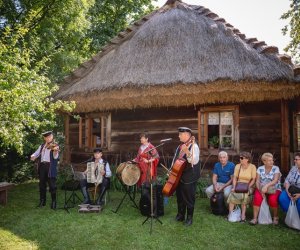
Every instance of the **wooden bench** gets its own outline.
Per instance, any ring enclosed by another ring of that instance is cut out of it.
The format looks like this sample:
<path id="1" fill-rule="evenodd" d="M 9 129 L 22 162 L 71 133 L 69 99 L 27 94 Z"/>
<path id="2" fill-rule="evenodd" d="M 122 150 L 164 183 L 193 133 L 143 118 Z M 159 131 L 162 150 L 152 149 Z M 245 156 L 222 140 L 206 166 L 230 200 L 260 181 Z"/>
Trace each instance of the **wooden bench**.
<path id="1" fill-rule="evenodd" d="M 8 190 L 14 186 L 14 184 L 6 182 L 0 182 L 0 204 L 5 206 L 7 203 Z"/>

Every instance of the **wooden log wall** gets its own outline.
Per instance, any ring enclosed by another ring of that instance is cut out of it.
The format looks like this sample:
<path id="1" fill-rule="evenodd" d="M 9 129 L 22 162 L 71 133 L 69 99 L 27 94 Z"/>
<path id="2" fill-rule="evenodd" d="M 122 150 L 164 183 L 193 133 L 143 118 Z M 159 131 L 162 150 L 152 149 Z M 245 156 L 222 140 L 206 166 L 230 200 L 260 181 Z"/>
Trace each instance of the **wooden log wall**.
<path id="1" fill-rule="evenodd" d="M 181 126 L 186 126 L 191 128 L 194 132 L 194 136 L 198 139 L 198 111 L 200 107 L 180 107 L 176 108 L 159 108 L 128 110 L 120 110 L 111 112 L 111 144 L 109 149 L 103 152 L 113 164 L 118 164 L 121 162 L 134 158 L 140 144 L 138 135 L 142 132 L 146 132 L 150 135 L 150 140 L 154 145 L 158 145 L 161 139 L 172 138 L 171 142 L 158 149 L 159 153 L 164 156 L 160 161 L 164 164 L 169 164 L 172 157 L 179 142 L 177 128 Z M 241 104 L 239 107 L 239 119 L 240 125 L 239 129 L 240 143 L 240 151 L 249 151 L 253 153 L 253 162 L 256 166 L 261 164 L 260 157 L 264 152 L 270 152 L 274 154 L 275 160 L 275 164 L 280 167 L 281 161 L 282 126 L 281 117 L 281 102 L 262 102 L 260 103 Z M 91 149 L 83 148 L 79 150 L 79 121 L 70 117 L 69 132 L 69 149 L 71 153 L 71 162 L 79 163 L 83 161 L 91 156 Z M 206 164 L 206 169 L 211 169 L 217 160 L 217 156 L 218 150 L 215 150 L 214 155 L 202 154 L 202 162 Z M 239 152 L 230 152 L 230 160 L 235 163 L 239 163 Z"/>

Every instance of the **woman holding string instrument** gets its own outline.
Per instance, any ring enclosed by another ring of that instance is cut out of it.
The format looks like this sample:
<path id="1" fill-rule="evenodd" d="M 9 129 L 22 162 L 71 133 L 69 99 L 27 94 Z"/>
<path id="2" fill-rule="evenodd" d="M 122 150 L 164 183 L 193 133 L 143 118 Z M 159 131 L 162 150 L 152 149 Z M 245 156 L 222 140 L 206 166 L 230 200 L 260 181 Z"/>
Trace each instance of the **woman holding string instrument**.
<path id="1" fill-rule="evenodd" d="M 195 139 L 192 135 L 192 129 L 185 127 L 178 127 L 179 139 L 181 143 L 177 148 L 172 162 L 172 166 L 169 174 L 169 178 L 164 187 L 163 192 L 166 196 L 170 196 L 176 190 L 177 201 L 178 211 L 175 220 L 177 221 L 184 222 L 186 226 L 192 226 L 195 201 L 196 188 L 197 182 L 200 176 L 200 151 Z"/>
<path id="2" fill-rule="evenodd" d="M 38 149 L 31 155 L 31 160 L 33 161 L 37 160 L 39 183 L 40 201 L 37 207 L 42 207 L 46 205 L 46 197 L 47 183 L 48 183 L 52 201 L 51 204 L 51 209 L 56 209 L 56 191 L 57 187 L 56 186 L 57 166 L 59 158 L 59 146 L 54 140 L 52 131 L 49 131 L 42 133 L 44 139 L 44 143 L 40 145 Z"/>

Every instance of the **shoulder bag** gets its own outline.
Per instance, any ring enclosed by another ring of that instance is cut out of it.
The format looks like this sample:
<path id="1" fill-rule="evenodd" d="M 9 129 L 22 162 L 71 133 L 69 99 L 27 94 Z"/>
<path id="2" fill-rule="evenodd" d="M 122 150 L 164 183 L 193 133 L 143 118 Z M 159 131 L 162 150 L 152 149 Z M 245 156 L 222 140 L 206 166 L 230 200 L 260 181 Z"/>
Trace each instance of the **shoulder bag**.
<path id="1" fill-rule="evenodd" d="M 238 175 L 237 182 L 235 188 L 235 192 L 238 193 L 248 193 L 249 191 L 249 183 L 239 182 L 238 179 L 239 181 L 239 177 L 242 166 L 240 164 L 240 167 Z"/>

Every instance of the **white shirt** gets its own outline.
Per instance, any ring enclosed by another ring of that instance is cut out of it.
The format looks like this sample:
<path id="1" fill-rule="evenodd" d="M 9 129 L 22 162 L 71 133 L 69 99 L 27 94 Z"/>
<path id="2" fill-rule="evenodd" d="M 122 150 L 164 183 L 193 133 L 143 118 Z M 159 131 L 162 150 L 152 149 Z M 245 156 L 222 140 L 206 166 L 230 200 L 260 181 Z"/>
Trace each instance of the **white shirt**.
<path id="1" fill-rule="evenodd" d="M 46 148 L 46 143 L 41 151 L 41 147 L 42 145 L 38 146 L 40 147 L 30 156 L 34 156 L 35 160 L 37 158 L 41 155 L 41 162 L 50 162 L 50 154 L 51 150 Z M 55 159 L 57 159 L 59 155 L 58 152 L 56 155 L 54 152 L 53 157 Z"/>

